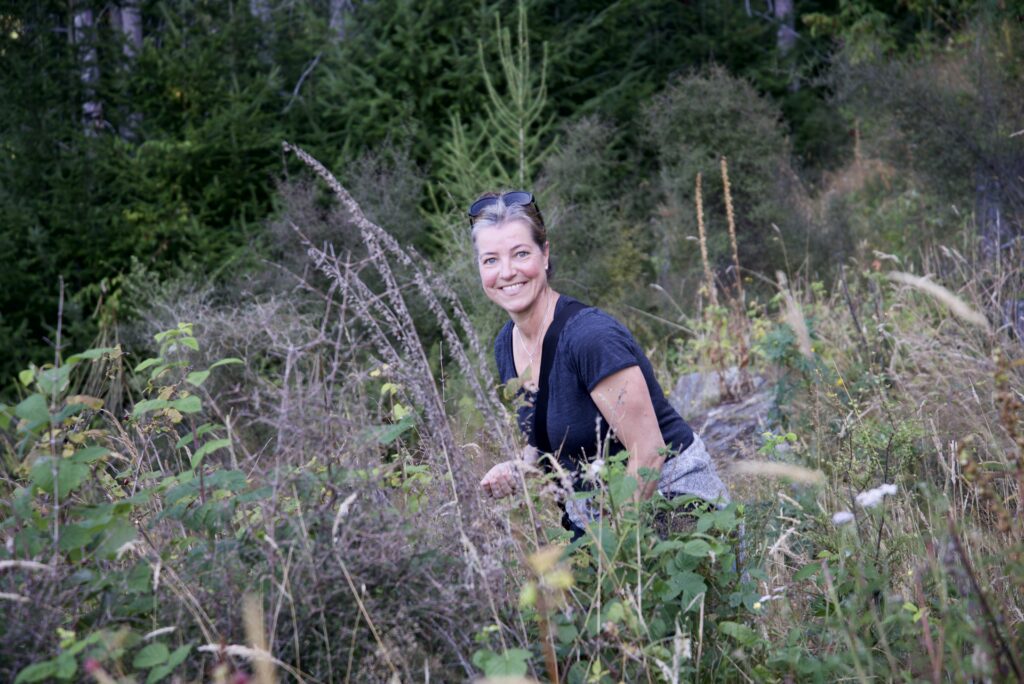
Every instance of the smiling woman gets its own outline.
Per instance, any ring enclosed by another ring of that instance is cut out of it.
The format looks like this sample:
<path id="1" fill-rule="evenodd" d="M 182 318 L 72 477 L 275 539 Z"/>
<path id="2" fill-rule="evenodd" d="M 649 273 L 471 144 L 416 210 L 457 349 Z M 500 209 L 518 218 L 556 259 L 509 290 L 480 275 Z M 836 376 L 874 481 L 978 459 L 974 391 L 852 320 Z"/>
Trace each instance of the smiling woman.
<path id="1" fill-rule="evenodd" d="M 488 297 L 511 316 L 495 341 L 495 357 L 503 384 L 516 377 L 522 382 L 526 400 L 518 412 L 519 425 L 530 442 L 522 457 L 495 464 L 480 483 L 486 494 L 497 499 L 513 494 L 517 487 L 519 466 L 546 454 L 571 475 L 573 490 L 587 486 L 580 475 L 586 464 L 603 454 L 629 450 L 627 472 L 640 482 L 636 497 L 646 500 L 657 492 L 667 497 L 686 494 L 721 503 L 728 501 L 727 491 L 715 472 L 702 442 L 666 400 L 647 357 L 629 331 L 609 314 L 554 291 L 549 284 L 550 248 L 541 214 L 530 192 L 516 191 L 481 195 L 470 207 L 469 214 L 481 284 Z M 563 523 L 578 538 L 598 513 L 572 497 L 565 500 Z M 661 474 L 656 478 L 640 478 L 642 468 Z"/>

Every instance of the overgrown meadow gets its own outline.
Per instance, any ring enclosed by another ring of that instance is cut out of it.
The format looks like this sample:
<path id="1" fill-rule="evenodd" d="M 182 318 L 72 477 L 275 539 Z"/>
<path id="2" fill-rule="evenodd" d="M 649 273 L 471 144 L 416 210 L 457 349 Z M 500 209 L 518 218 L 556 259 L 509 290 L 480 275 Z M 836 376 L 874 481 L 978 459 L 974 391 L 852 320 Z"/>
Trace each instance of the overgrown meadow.
<path id="1" fill-rule="evenodd" d="M 775 101 L 721 64 L 678 74 L 620 118 L 588 113 L 555 119 L 547 47 L 531 46 L 526 4 L 508 15 L 474 63 L 486 82 L 477 120 L 452 117 L 427 169 L 400 137 L 334 165 L 308 152 L 300 139 L 273 142 L 282 173 L 248 256 L 205 278 L 193 271 L 163 272 L 137 257 L 104 287 L 93 344 L 65 337 L 64 317 L 77 295 L 58 286 L 49 351 L 17 372 L 0 415 L 0 679 L 16 682 L 562 682 L 1024 681 L 1024 254 L 1018 172 L 1024 168 L 1021 61 L 1012 14 L 971 15 L 953 29 L 953 9 L 920 10 L 945 21 L 948 40 L 888 46 L 851 4 L 843 11 L 814 13 L 807 26 L 842 38 L 825 75 L 836 109 L 853 131 L 850 153 L 811 182 Z M 734 501 L 698 511 L 688 526 L 665 526 L 679 500 L 634 504 L 624 456 L 605 458 L 586 470 L 603 517 L 574 545 L 559 524 L 560 473 L 523 478 L 520 495 L 496 503 L 476 485 L 489 467 L 523 447 L 513 420 L 516 387 L 496 387 L 490 345 L 503 316 L 480 292 L 462 206 L 482 187 L 534 186 L 550 228 L 556 289 L 612 311 L 637 334 L 685 418 L 704 434 Z"/>

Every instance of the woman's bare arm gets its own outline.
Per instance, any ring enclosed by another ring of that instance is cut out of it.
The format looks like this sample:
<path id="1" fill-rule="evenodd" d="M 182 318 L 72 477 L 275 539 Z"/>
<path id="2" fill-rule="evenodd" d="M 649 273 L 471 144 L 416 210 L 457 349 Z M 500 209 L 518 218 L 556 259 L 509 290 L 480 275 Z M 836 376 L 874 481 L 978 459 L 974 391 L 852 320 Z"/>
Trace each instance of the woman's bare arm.
<path id="1" fill-rule="evenodd" d="M 631 366 L 610 375 L 599 382 L 591 393 L 591 397 L 619 440 L 630 453 L 626 472 L 638 481 L 637 497 L 645 501 L 657 491 L 658 479 L 643 480 L 639 471 L 644 468 L 659 473 L 665 459 L 664 452 L 665 445 L 646 381 L 639 366 Z"/>

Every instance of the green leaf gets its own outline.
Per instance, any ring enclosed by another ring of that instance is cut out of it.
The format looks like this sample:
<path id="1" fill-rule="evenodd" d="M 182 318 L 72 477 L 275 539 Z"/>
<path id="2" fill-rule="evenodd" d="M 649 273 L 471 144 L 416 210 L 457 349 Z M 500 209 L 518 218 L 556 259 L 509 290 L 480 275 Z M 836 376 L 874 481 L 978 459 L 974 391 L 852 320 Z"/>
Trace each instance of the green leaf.
<path id="1" fill-rule="evenodd" d="M 527 662 L 531 656 L 531 652 L 523 649 L 510 649 L 501 654 L 487 650 L 474 653 L 473 662 L 482 669 L 486 677 L 500 677 L 504 676 L 521 677 L 527 673 Z"/>
<path id="2" fill-rule="evenodd" d="M 138 373 L 144 370 L 153 366 L 164 362 L 164 358 L 160 357 L 150 358 L 145 360 L 140 363 L 134 368 L 134 372 Z"/>
<path id="3" fill-rule="evenodd" d="M 189 373 L 186 377 L 186 382 L 198 387 L 201 386 L 210 375 L 210 370 L 204 370 L 202 371 L 197 371 Z"/>
<path id="4" fill-rule="evenodd" d="M 223 427 L 222 425 L 214 423 L 206 423 L 196 428 L 195 433 L 189 432 L 181 437 L 175 444 L 175 448 L 179 449 L 192 443 L 192 442 L 195 437 L 201 437 L 215 429 Z"/>
<path id="5" fill-rule="evenodd" d="M 35 370 L 30 368 L 31 369 L 25 369 L 19 372 L 18 377 L 21 384 L 25 387 L 29 387 L 33 381 L 35 376 Z"/>
<path id="6" fill-rule="evenodd" d="M 133 525 L 123 518 L 116 518 L 104 531 L 101 537 L 102 540 L 95 553 L 98 558 L 112 558 L 123 545 L 135 539 L 136 535 L 136 531 Z"/>
<path id="7" fill-rule="evenodd" d="M 55 676 L 61 680 L 67 680 L 73 677 L 77 670 L 77 662 L 74 656 L 67 653 L 63 653 L 56 658 L 56 669 Z"/>
<path id="8" fill-rule="evenodd" d="M 193 455 L 191 459 L 191 466 L 193 469 L 199 466 L 206 455 L 216 450 L 230 446 L 231 439 L 217 439 L 203 444 Z"/>
<path id="9" fill-rule="evenodd" d="M 45 394 L 50 394 L 54 392 L 62 393 L 66 390 L 70 383 L 70 374 L 76 364 L 70 363 L 66 363 L 58 368 L 48 368 L 40 371 L 37 376 L 37 380 L 40 390 Z"/>
<path id="10" fill-rule="evenodd" d="M 210 366 L 210 370 L 211 369 L 226 365 L 244 364 L 243 360 L 239 358 L 233 357 L 222 359 L 214 363 Z"/>
<path id="11" fill-rule="evenodd" d="M 186 659 L 192 648 L 192 644 L 186 644 L 176 649 L 170 656 L 166 664 L 173 668 L 178 666 Z"/>
<path id="12" fill-rule="evenodd" d="M 377 442 L 382 445 L 389 445 L 414 426 L 415 420 L 415 416 L 407 416 L 398 422 L 391 425 L 380 427 L 377 436 Z"/>
<path id="13" fill-rule="evenodd" d="M 74 363 L 83 360 L 95 360 L 103 356 L 103 355 L 118 351 L 118 347 L 103 347 L 90 349 L 72 356 L 67 359 L 67 363 Z"/>
<path id="14" fill-rule="evenodd" d="M 146 413 L 167 408 L 171 405 L 171 401 L 160 399 L 152 399 L 138 402 L 133 409 L 132 414 L 133 417 L 138 417 Z"/>
<path id="15" fill-rule="evenodd" d="M 58 496 L 63 500 L 87 478 L 90 471 L 89 466 L 62 459 L 56 459 L 47 456 L 37 459 L 33 464 L 30 470 L 30 480 L 42 491 L 52 494 L 54 489 L 54 470 L 57 470 Z"/>
<path id="16" fill-rule="evenodd" d="M 164 663 L 168 660 L 170 653 L 168 648 L 164 643 L 157 642 L 148 645 L 136 654 L 132 663 L 133 667 L 137 669 L 149 669 Z"/>
<path id="17" fill-rule="evenodd" d="M 92 463 L 109 454 L 109 449 L 98 446 L 90 446 L 78 450 L 71 458 L 72 462 L 85 464 Z"/>
<path id="18" fill-rule="evenodd" d="M 14 409 L 14 414 L 18 417 L 27 421 L 33 425 L 49 422 L 49 415 L 48 406 L 46 400 L 42 394 L 32 394 L 17 405 Z"/>
<path id="19" fill-rule="evenodd" d="M 796 572 L 793 577 L 794 581 L 802 581 L 810 578 L 818 574 L 822 568 L 821 564 L 816 562 L 805 565 Z"/>
<path id="20" fill-rule="evenodd" d="M 30 665 L 20 671 L 15 680 L 14 684 L 30 683 L 42 681 L 55 675 L 57 670 L 57 664 L 55 660 L 50 660 Z"/>
<path id="21" fill-rule="evenodd" d="M 187 397 L 170 402 L 170 407 L 175 409 L 184 414 L 201 412 L 202 407 L 200 398 L 196 395 L 192 395 Z"/>
<path id="22" fill-rule="evenodd" d="M 658 556 L 669 551 L 680 549 L 684 547 L 684 542 L 677 540 L 666 540 L 658 543 L 651 552 L 653 556 Z"/>
<path id="23" fill-rule="evenodd" d="M 60 533 L 59 548 L 64 551 L 68 551 L 85 547 L 94 539 L 99 530 L 89 528 L 76 524 L 69 524 L 60 528 Z"/>
<path id="24" fill-rule="evenodd" d="M 151 669 L 145 681 L 145 684 L 155 684 L 165 678 L 173 672 L 174 668 L 168 664 L 159 665 Z"/>
<path id="25" fill-rule="evenodd" d="M 688 555 L 702 558 L 707 556 L 711 550 L 711 546 L 704 539 L 691 539 L 685 543 L 682 551 Z"/>
<path id="26" fill-rule="evenodd" d="M 749 647 L 757 643 L 758 639 L 757 633 L 751 628 L 745 625 L 734 622 L 725 621 L 719 624 L 719 630 L 724 634 L 733 638 L 742 645 Z"/>
<path id="27" fill-rule="evenodd" d="M 613 501 L 618 505 L 621 506 L 631 501 L 634 493 L 638 486 L 637 479 L 627 475 L 623 475 L 614 479 L 609 486 L 609 492 Z"/>

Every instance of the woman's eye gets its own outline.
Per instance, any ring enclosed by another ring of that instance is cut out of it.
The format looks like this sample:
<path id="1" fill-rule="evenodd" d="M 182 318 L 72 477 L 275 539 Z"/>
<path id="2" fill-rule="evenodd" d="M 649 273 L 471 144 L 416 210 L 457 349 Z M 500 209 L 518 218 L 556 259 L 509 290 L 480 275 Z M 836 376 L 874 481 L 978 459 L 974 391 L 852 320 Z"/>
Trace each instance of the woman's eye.
<path id="1" fill-rule="evenodd" d="M 483 265 L 492 265 L 496 263 L 496 259 L 493 257 L 488 257 L 482 260 Z"/>
<path id="2" fill-rule="evenodd" d="M 519 258 L 527 258 L 530 254 L 529 252 L 525 250 L 520 250 L 522 251 L 517 252 L 516 256 Z"/>

